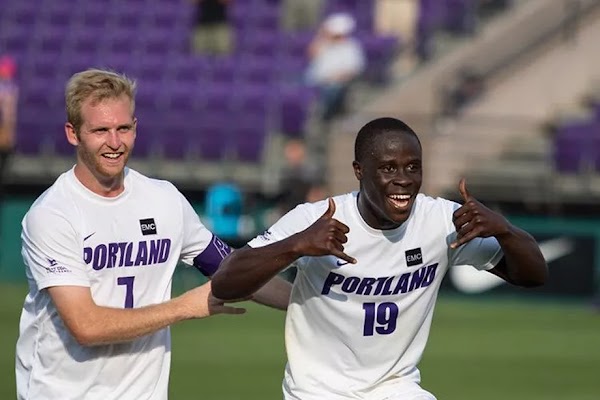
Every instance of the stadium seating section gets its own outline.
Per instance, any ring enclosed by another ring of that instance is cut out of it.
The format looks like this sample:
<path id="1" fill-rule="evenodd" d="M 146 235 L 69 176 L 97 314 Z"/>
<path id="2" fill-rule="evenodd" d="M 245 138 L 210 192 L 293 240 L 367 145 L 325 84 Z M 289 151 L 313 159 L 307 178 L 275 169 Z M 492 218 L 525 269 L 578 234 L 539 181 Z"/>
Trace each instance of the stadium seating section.
<path id="1" fill-rule="evenodd" d="M 555 164 L 556 170 L 563 173 L 572 174 L 591 172 L 600 173 L 600 102 L 593 106 L 592 116 L 584 120 L 578 120 L 565 122 L 559 125 L 553 141 L 553 159 Z"/>
<path id="2" fill-rule="evenodd" d="M 305 62 L 305 49 L 314 32 L 285 33 L 279 28 L 280 2 L 275 0 L 236 0 L 232 2 L 231 17 L 236 39 L 235 53 L 225 57 L 210 57 L 191 54 L 189 44 L 195 11 L 192 2 L 184 0 L 96 0 L 92 1 L 56 0 L 25 1 L 7 0 L 0 10 L 0 52 L 15 56 L 19 67 L 18 80 L 21 90 L 18 125 L 18 152 L 27 155 L 72 155 L 72 149 L 61 134 L 64 121 L 64 84 L 72 73 L 91 67 L 108 67 L 136 78 L 139 84 L 136 114 L 140 122 L 135 153 L 137 157 L 160 157 L 167 159 L 241 160 L 247 162 L 261 162 L 265 143 L 271 134 L 302 136 L 315 103 L 315 92 L 301 83 Z M 344 10 L 352 13 L 357 21 L 357 36 L 364 45 L 368 58 L 367 80 L 382 81 L 392 60 L 400 47 L 399 38 L 376 35 L 373 30 L 374 0 L 336 0 L 328 2 L 326 13 Z"/>

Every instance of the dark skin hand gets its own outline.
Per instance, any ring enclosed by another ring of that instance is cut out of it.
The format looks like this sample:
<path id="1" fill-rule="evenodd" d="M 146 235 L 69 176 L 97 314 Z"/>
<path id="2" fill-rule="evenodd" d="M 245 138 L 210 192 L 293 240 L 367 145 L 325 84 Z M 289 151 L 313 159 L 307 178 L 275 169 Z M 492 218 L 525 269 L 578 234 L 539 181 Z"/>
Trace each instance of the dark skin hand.
<path id="1" fill-rule="evenodd" d="M 487 208 L 469 193 L 466 186 L 466 180 L 462 178 L 459 184 L 459 191 L 464 201 L 463 205 L 453 213 L 453 220 L 457 233 L 457 239 L 449 246 L 454 249 L 478 237 L 496 237 L 505 255 L 497 266 L 489 271 L 510 283 L 520 286 L 529 287 L 540 286 L 547 280 L 548 274 L 547 265 L 536 241 L 531 235 L 509 223 L 504 216 Z"/>
<path id="2" fill-rule="evenodd" d="M 355 259 L 344 253 L 344 245 L 347 241 L 348 226 L 333 218 L 336 208 L 333 199 L 329 198 L 329 206 L 325 213 L 308 228 L 285 239 L 260 248 L 253 248 L 246 246 L 235 251 L 224 260 L 212 279 L 213 294 L 220 299 L 230 299 L 246 297 L 254 293 L 279 272 L 299 258 L 305 256 L 320 256 L 331 255 L 351 263 L 356 263 Z"/>

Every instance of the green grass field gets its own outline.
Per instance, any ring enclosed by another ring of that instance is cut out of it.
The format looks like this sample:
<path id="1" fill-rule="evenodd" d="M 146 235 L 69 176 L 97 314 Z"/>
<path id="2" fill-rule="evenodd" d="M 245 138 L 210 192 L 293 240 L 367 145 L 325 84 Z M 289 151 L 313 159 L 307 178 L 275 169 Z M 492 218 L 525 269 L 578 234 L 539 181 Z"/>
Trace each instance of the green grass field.
<path id="1" fill-rule="evenodd" d="M 580 305 L 530 301 L 451 298 L 442 297 L 438 303 L 429 344 L 421 366 L 423 386 L 437 395 L 440 400 L 482 399 L 487 400 L 597 400 L 600 396 L 600 315 Z M 171 379 L 171 399 L 236 400 L 259 400 L 281 399 L 280 386 L 285 360 L 283 338 L 284 313 L 249 304 L 249 313 L 243 316 L 220 316 L 202 321 L 189 321 L 175 326 L 173 330 L 173 357 Z M 25 286 L 0 284 L 0 333 L 3 339 L 0 345 L 0 399 L 15 398 L 14 375 L 14 350 L 21 304 L 25 294 Z"/>

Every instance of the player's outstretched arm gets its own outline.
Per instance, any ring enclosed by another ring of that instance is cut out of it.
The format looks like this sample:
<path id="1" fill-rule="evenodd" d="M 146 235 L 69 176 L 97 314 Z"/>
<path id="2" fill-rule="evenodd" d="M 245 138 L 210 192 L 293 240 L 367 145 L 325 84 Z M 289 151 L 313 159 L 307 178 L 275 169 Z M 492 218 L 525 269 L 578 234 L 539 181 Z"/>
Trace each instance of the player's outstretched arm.
<path id="1" fill-rule="evenodd" d="M 249 296 L 255 293 L 280 271 L 302 256 L 314 256 L 333 255 L 351 263 L 356 263 L 355 259 L 345 254 L 343 245 L 347 240 L 346 234 L 350 231 L 347 226 L 333 218 L 335 211 L 335 202 L 330 197 L 328 209 L 321 217 L 305 230 L 269 245 L 257 248 L 246 246 L 233 252 L 222 263 L 212 279 L 214 295 L 222 299 L 235 299 Z"/>
<path id="2" fill-rule="evenodd" d="M 211 281 L 167 302 L 149 306 L 137 308 L 122 309 L 99 306 L 94 302 L 89 287 L 69 286 L 55 286 L 47 289 L 65 325 L 79 344 L 86 346 L 126 342 L 157 331 L 179 321 L 203 318 L 217 314 L 243 314 L 245 309 L 226 306 L 223 301 L 213 297 L 211 289 Z"/>
<path id="3" fill-rule="evenodd" d="M 548 270 L 546 263 L 537 243 L 531 235 L 508 222 L 504 216 L 487 208 L 473 197 L 466 188 L 466 182 L 463 177 L 459 184 L 459 190 L 464 201 L 463 205 L 454 212 L 453 220 L 457 233 L 457 240 L 451 244 L 451 248 L 456 248 L 477 237 L 496 237 L 503 251 L 504 256 L 497 266 L 490 271 L 512 284 L 527 287 L 541 286 L 547 280 Z"/>

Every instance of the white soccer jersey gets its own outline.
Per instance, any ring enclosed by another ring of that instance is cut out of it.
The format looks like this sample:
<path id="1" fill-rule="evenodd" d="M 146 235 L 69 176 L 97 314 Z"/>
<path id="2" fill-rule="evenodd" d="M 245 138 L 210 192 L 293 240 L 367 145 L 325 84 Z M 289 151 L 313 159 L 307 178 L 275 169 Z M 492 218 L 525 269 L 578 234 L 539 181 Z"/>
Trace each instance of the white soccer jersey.
<path id="1" fill-rule="evenodd" d="M 101 306 L 120 308 L 141 307 L 170 300 L 172 275 L 179 260 L 197 267 L 206 274 L 212 274 L 228 248 L 204 227 L 189 203 L 171 183 L 148 178 L 130 169 L 126 169 L 124 192 L 115 198 L 107 198 L 96 195 L 81 184 L 71 170 L 61 175 L 53 185 L 37 199 L 23 220 L 22 249 L 30 290 L 24 303 L 16 352 L 17 395 L 19 399 L 167 399 L 170 362 L 170 333 L 168 328 L 127 343 L 86 347 L 79 345 L 65 327 L 45 288 L 66 285 L 90 287 L 95 303 Z"/>
<path id="2" fill-rule="evenodd" d="M 350 227 L 344 253 L 357 259 L 357 264 L 350 264 L 333 256 L 303 257 L 295 262 L 298 269 L 287 314 L 285 333 L 288 360 L 283 385 L 285 399 L 292 400 L 382 399 L 421 381 L 417 365 L 422 356 L 429 333 L 436 298 L 444 275 L 450 265 L 469 264 L 479 269 L 490 269 L 503 257 L 500 247 L 495 238 L 475 239 L 455 250 L 448 247 L 457 235 L 452 222 L 452 214 L 460 205 L 451 201 L 418 195 L 409 219 L 397 229 L 382 231 L 369 227 L 360 216 L 357 206 L 357 192 L 334 197 L 336 208 L 334 218 Z M 265 232 L 248 243 L 252 247 L 260 247 L 280 240 L 307 228 L 327 210 L 328 201 L 297 206 Z"/>

